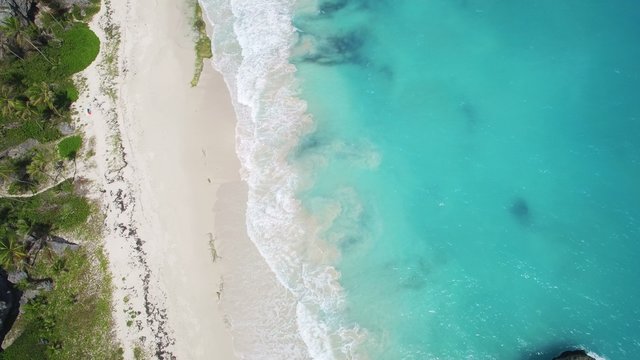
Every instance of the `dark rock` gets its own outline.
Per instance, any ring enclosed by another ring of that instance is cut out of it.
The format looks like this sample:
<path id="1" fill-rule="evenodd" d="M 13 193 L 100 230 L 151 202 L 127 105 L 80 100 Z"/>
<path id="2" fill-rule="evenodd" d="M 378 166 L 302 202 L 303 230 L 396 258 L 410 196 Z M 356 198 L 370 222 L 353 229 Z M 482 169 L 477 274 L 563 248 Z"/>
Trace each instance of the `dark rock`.
<path id="1" fill-rule="evenodd" d="M 9 272 L 7 276 L 9 282 L 16 284 L 23 280 L 27 279 L 28 277 L 27 273 L 25 271 L 19 270 L 15 270 L 10 272 Z"/>
<path id="2" fill-rule="evenodd" d="M 35 289 L 42 291 L 49 291 L 53 290 L 54 286 L 53 281 L 50 279 L 43 279 L 45 280 L 40 280 L 36 281 L 36 285 Z"/>
<path id="3" fill-rule="evenodd" d="M 360 51 L 365 46 L 367 33 L 362 29 L 356 31 L 330 36 L 319 40 L 317 48 L 302 56 L 301 61 L 313 63 L 321 65 L 334 65 L 349 64 L 360 65 L 366 62 Z"/>
<path id="4" fill-rule="evenodd" d="M 79 245 L 68 241 L 62 238 L 54 236 L 50 236 L 45 240 L 47 247 L 57 255 L 63 255 L 66 250 L 75 251 L 79 248 Z"/>
<path id="5" fill-rule="evenodd" d="M 596 360 L 596 359 L 590 356 L 583 350 L 569 350 L 571 351 L 566 351 L 561 354 L 553 359 L 554 360 Z"/>
<path id="6" fill-rule="evenodd" d="M 57 127 L 59 131 L 63 136 L 67 136 L 75 133 L 75 130 L 70 124 L 66 123 L 62 122 L 64 123 L 60 123 Z"/>
<path id="7" fill-rule="evenodd" d="M 25 246 L 29 247 L 33 245 L 34 243 L 38 242 L 38 239 L 34 236 L 30 234 L 28 235 L 26 235 L 23 241 L 25 244 Z"/>
<path id="8" fill-rule="evenodd" d="M 523 198 L 519 198 L 514 199 L 508 211 L 519 221 L 524 225 L 528 224 L 530 221 L 530 211 L 528 203 Z"/>
<path id="9" fill-rule="evenodd" d="M 35 298 L 35 297 L 41 292 L 35 289 L 28 289 L 24 291 L 22 296 L 19 301 L 20 306 L 23 306 L 31 300 Z"/>
<path id="10" fill-rule="evenodd" d="M 512 214 L 518 217 L 521 217 L 528 216 L 529 212 L 528 204 L 525 200 L 521 198 L 517 198 L 512 204 L 510 210 Z"/>
<path id="11" fill-rule="evenodd" d="M 54 286 L 53 281 L 49 279 L 45 279 L 41 280 L 34 280 L 30 283 L 32 287 L 24 291 L 21 298 L 19 302 L 21 307 L 27 303 L 31 300 L 35 298 L 43 292 L 47 292 L 52 290 Z"/>
<path id="12" fill-rule="evenodd" d="M 24 311 L 23 310 L 23 306 L 27 304 L 27 303 L 35 298 L 40 294 L 40 290 L 34 289 L 28 289 L 23 292 L 23 293 L 20 299 L 19 300 L 19 312 L 21 315 Z"/>
<path id="13" fill-rule="evenodd" d="M 462 101 L 459 106 L 462 113 L 466 121 L 467 125 L 470 130 L 474 130 L 477 126 L 478 122 L 478 117 L 476 108 L 470 103 L 466 101 Z"/>
<path id="14" fill-rule="evenodd" d="M 24 240 L 24 244 L 27 251 L 27 257 L 31 266 L 35 262 L 40 251 L 44 245 L 44 241 L 29 234 Z"/>
<path id="15" fill-rule="evenodd" d="M 334 0 L 332 1 L 326 1 L 320 4 L 319 7 L 319 12 L 322 14 L 331 14 L 336 12 L 344 8 L 345 8 L 349 1 L 345 0 Z"/>
<path id="16" fill-rule="evenodd" d="M 36 11 L 37 5 L 36 1 L 22 0 L 15 1 L 13 0 L 0 0 L 0 21 L 12 16 L 16 16 L 23 22 L 27 19 L 32 19 L 32 14 Z"/>
<path id="17" fill-rule="evenodd" d="M 21 296 L 21 292 L 12 285 L 8 280 L 6 272 L 0 268 L 0 344 L 4 339 L 4 338 L 13 325 L 18 315 L 19 307 L 19 300 Z"/>
<path id="18" fill-rule="evenodd" d="M 33 139 L 28 139 L 20 144 L 10 149 L 0 152 L 0 158 L 8 157 L 13 159 L 22 157 L 40 144 L 37 140 Z"/>

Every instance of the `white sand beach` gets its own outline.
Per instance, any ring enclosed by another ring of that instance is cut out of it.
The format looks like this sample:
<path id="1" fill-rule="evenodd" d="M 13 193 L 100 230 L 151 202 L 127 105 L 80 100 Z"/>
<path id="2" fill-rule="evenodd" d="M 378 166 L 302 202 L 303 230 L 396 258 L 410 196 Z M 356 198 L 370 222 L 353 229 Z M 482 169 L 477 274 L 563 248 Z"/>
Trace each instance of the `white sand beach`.
<path id="1" fill-rule="evenodd" d="M 215 208 L 217 190 L 226 183 L 239 183 L 239 165 L 235 152 L 235 119 L 227 88 L 221 77 L 207 62 L 198 87 L 190 87 L 195 59 L 192 24 L 193 8 L 185 1 L 130 2 L 125 0 L 105 0 L 101 11 L 90 24 L 103 43 L 98 60 L 83 74 L 87 81 L 87 90 L 77 104 L 81 124 L 88 136 L 95 139 L 95 184 L 107 214 L 105 241 L 114 287 L 113 305 L 117 336 L 128 360 L 141 350 L 150 357 L 168 359 L 235 359 L 228 323 L 219 308 L 223 270 L 219 261 L 215 262 L 210 243 L 216 243 Z M 232 204 L 238 216 L 242 216 L 242 204 Z M 244 233 L 244 222 L 240 217 L 238 233 Z"/>

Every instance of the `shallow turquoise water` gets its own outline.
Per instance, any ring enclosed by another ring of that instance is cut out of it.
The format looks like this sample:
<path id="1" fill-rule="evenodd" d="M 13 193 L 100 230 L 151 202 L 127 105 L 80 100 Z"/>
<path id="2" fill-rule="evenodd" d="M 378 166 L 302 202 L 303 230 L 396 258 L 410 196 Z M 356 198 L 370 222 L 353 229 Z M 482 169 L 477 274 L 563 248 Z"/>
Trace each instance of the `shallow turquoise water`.
<path id="1" fill-rule="evenodd" d="M 640 2 L 629 0 L 540 0 L 536 2 L 475 0 L 352 0 L 321 2 L 321 14 L 300 11 L 294 21 L 301 35 L 293 61 L 316 128 L 289 158 L 307 174 L 310 184 L 298 193 L 306 210 L 326 226 L 320 236 L 341 250 L 337 265 L 346 294 L 345 322 L 366 328 L 367 339 L 359 350 L 375 359 L 549 359 L 563 348 L 581 345 L 610 359 L 629 359 L 640 350 L 640 268 L 636 259 L 640 252 L 640 41 Z"/>

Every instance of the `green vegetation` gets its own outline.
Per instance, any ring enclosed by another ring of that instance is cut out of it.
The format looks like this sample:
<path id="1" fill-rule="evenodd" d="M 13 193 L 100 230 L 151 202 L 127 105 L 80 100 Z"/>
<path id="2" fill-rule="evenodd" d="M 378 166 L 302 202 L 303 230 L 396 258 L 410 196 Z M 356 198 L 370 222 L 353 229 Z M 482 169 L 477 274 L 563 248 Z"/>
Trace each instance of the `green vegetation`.
<path id="1" fill-rule="evenodd" d="M 60 39 L 62 42 L 62 46 L 58 48 L 53 48 L 50 52 L 51 58 L 59 58 L 59 66 L 57 70 L 60 74 L 64 74 L 64 76 L 68 76 L 83 70 L 87 67 L 94 61 L 98 54 L 100 46 L 100 41 L 94 32 L 90 30 L 86 24 L 82 23 L 75 23 L 72 27 L 61 34 Z"/>
<path id="2" fill-rule="evenodd" d="M 89 4 L 84 7 L 84 8 L 77 5 L 74 5 L 72 9 L 72 13 L 75 19 L 77 20 L 86 22 L 90 20 L 93 16 L 99 12 L 100 8 L 100 0 L 90 0 Z"/>
<path id="3" fill-rule="evenodd" d="M 62 158 L 71 159 L 75 158 L 82 145 L 82 137 L 75 135 L 77 136 L 71 136 L 66 138 L 62 140 L 58 143 L 58 149 L 59 153 Z"/>
<path id="4" fill-rule="evenodd" d="M 30 84 L 44 81 L 55 82 L 68 79 L 73 74 L 85 69 L 96 57 L 99 51 L 100 42 L 96 35 L 84 23 L 74 23 L 67 29 L 61 30 L 56 28 L 50 35 L 55 37 L 55 42 L 51 41 L 40 53 L 44 56 L 27 55 L 22 61 L 14 61 L 7 70 L 11 75 L 13 81 L 20 80 L 20 82 Z"/>
<path id="5" fill-rule="evenodd" d="M 0 359 L 78 359 L 82 358 L 119 359 L 117 346 L 113 343 L 111 333 L 112 322 L 110 306 L 111 298 L 110 278 L 107 273 L 106 260 L 99 246 L 94 245 L 101 231 L 102 219 L 96 213 L 95 206 L 79 195 L 79 185 L 67 181 L 36 196 L 14 199 L 8 198 L 0 199 L 0 260 L 5 269 L 27 269 L 31 279 L 51 279 L 55 285 L 53 290 L 41 293 L 24 307 L 24 312 L 11 331 L 21 335 L 0 355 Z M 28 256 L 23 244 L 16 240 L 29 233 L 34 239 L 42 239 L 47 233 L 64 233 L 75 232 L 89 242 L 77 251 L 67 251 L 60 257 L 44 246 L 37 255 Z"/>
<path id="6" fill-rule="evenodd" d="M 25 196 L 29 193 L 38 193 L 58 184 L 68 178 L 72 178 L 75 171 L 75 162 L 69 161 L 75 159 L 74 157 L 82 143 L 82 138 L 78 136 L 72 136 L 62 141 L 61 145 L 53 143 L 40 144 L 35 143 L 34 147 L 17 157 L 0 159 L 0 196 L 4 193 L 21 196 Z"/>
<path id="7" fill-rule="evenodd" d="M 116 86 L 114 80 L 119 74 L 118 59 L 118 53 L 121 41 L 121 36 L 119 26 L 114 23 L 109 15 L 112 11 L 109 2 L 105 2 L 106 14 L 106 22 L 104 28 L 106 40 L 102 48 L 102 60 L 99 66 L 101 73 L 108 81 L 103 81 L 101 84 L 101 91 L 109 97 L 111 101 L 115 103 L 117 96 Z M 117 115 L 113 111 L 108 114 L 112 118 Z"/>
<path id="8" fill-rule="evenodd" d="M 6 55 L 0 58 L 0 151 L 17 145 L 31 138 L 44 143 L 58 139 L 61 135 L 57 127 L 61 123 L 70 121 L 70 106 L 78 97 L 78 91 L 71 79 L 71 75 L 86 68 L 97 56 L 100 45 L 99 40 L 86 24 L 67 21 L 63 18 L 50 23 L 50 27 L 44 28 L 37 27 L 34 23 L 26 23 L 15 17 L 9 17 L 0 24 L 0 47 L 7 51 L 1 53 Z M 43 18 L 54 17 L 49 14 Z"/>
<path id="9" fill-rule="evenodd" d="M 24 3 L 32 9 L 25 13 L 11 7 L 8 11 L 15 11 L 0 23 L 0 267 L 8 271 L 23 271 L 26 277 L 15 285 L 22 290 L 31 294 L 6 339 L 11 343 L 0 354 L 1 359 L 121 359 L 123 352 L 113 340 L 111 310 L 111 285 L 106 258 L 99 241 L 103 220 L 98 207 L 85 197 L 85 180 L 70 174 L 84 142 L 80 135 L 72 135 L 60 140 L 68 127 L 72 117 L 71 104 L 79 98 L 79 91 L 72 79 L 72 75 L 84 69 L 94 61 L 100 49 L 100 41 L 85 23 L 100 10 L 100 0 L 89 0 L 87 4 L 68 7 L 61 0 L 36 0 Z M 57 235 L 82 240 L 81 246 L 57 248 L 53 245 Z"/>
<path id="10" fill-rule="evenodd" d="M 5 269 L 11 270 L 16 269 L 22 268 L 24 261 L 27 257 L 27 255 L 23 245 L 18 241 L 17 241 L 15 236 L 7 236 L 4 240 L 0 242 L 0 265 Z"/>
<path id="11" fill-rule="evenodd" d="M 213 57 L 211 45 L 211 41 L 206 32 L 206 24 L 203 18 L 203 12 L 201 7 L 197 1 L 196 1 L 194 13 L 194 29 L 196 33 L 195 49 L 196 57 L 195 70 L 191 85 L 193 87 L 197 86 L 204 66 L 204 59 L 209 59 Z"/>
<path id="12" fill-rule="evenodd" d="M 121 359 L 117 345 L 113 344 L 111 331 L 112 323 L 110 305 L 110 280 L 105 273 L 95 271 L 97 259 L 84 249 L 73 252 L 68 251 L 64 256 L 52 259 L 46 256 L 40 257 L 30 275 L 50 279 L 56 284 L 54 289 L 48 292 L 44 292 L 26 305 L 22 316 L 14 326 L 14 330 L 22 333 L 0 356 L 3 359 Z M 98 249 L 93 252 L 103 251 Z"/>
<path id="13" fill-rule="evenodd" d="M 53 188 L 35 196 L 23 198 L 0 198 L 0 241 L 4 243 L 6 239 L 22 237 L 27 234 L 32 235 L 37 238 L 51 233 L 71 231 L 85 224 L 91 213 L 92 209 L 91 204 L 82 196 L 77 193 L 76 185 L 68 179 Z"/>
<path id="14" fill-rule="evenodd" d="M 145 356 L 143 349 L 140 346 L 136 345 L 133 350 L 134 359 L 137 360 L 142 360 L 146 357 Z"/>

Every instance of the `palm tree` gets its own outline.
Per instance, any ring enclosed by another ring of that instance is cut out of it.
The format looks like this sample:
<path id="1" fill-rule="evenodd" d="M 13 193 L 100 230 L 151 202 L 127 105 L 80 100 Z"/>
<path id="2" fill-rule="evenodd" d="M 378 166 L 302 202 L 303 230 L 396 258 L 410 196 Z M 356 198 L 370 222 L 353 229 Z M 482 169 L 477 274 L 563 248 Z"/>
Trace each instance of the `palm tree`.
<path id="1" fill-rule="evenodd" d="M 49 15 L 50 18 L 59 26 L 61 30 L 64 30 L 65 28 L 56 18 L 51 12 L 45 12 L 45 14 Z"/>
<path id="2" fill-rule="evenodd" d="M 0 183 L 9 180 L 14 173 L 14 168 L 9 162 L 5 161 L 4 162 L 0 162 Z"/>
<path id="3" fill-rule="evenodd" d="M 7 38 L 12 41 L 17 45 L 22 45 L 24 38 L 27 34 L 26 30 L 23 26 L 21 22 L 15 17 L 8 17 L 3 20 L 0 28 Z"/>
<path id="4" fill-rule="evenodd" d="M 31 233 L 32 225 L 24 219 L 18 219 L 15 224 L 16 228 L 16 234 L 23 237 L 28 235 Z"/>
<path id="5" fill-rule="evenodd" d="M 35 113 L 33 109 L 28 102 L 18 99 L 12 99 L 10 105 L 14 112 L 14 114 L 18 119 L 25 120 L 29 118 L 29 117 Z"/>
<path id="6" fill-rule="evenodd" d="M 22 244 L 16 240 L 15 236 L 9 234 L 6 238 L 0 240 L 0 265 L 4 268 L 8 270 L 13 269 L 21 269 L 24 265 L 24 260 L 28 257 Z"/>
<path id="7" fill-rule="evenodd" d="M 12 50 L 6 43 L 2 43 L 1 45 L 12 54 L 21 60 L 25 61 L 24 60 L 24 58 Z"/>
<path id="8" fill-rule="evenodd" d="M 40 106 L 43 105 L 47 108 L 55 112 L 57 116 L 61 116 L 54 103 L 55 94 L 54 89 L 54 85 L 47 84 L 46 82 L 42 82 L 39 84 L 35 84 L 28 88 L 26 92 L 30 103 L 36 106 Z"/>
<path id="9" fill-rule="evenodd" d="M 0 88 L 0 115 L 5 118 L 9 119 L 11 118 L 25 120 L 29 118 L 34 112 L 34 110 L 29 102 L 14 96 L 12 87 L 3 84 Z M 52 99 L 53 95 L 45 94 L 48 96 Z"/>
<path id="10" fill-rule="evenodd" d="M 7 118 L 11 116 L 13 112 L 9 101 L 13 99 L 13 89 L 9 86 L 3 84 L 0 88 L 0 113 L 3 117 Z"/>
<path id="11" fill-rule="evenodd" d="M 27 27 L 23 27 L 22 23 L 15 17 L 8 17 L 2 21 L 0 28 L 8 37 L 12 38 L 14 43 L 21 47 L 26 43 L 36 50 L 44 59 L 52 65 L 53 64 L 44 54 L 38 47 L 34 45 L 30 38 L 30 31 L 33 28 Z"/>
<path id="12" fill-rule="evenodd" d="M 8 118 L 14 118 L 25 119 L 32 114 L 32 110 L 30 106 L 25 102 L 19 99 L 15 98 L 9 98 L 0 96 L 0 113 L 3 117 Z"/>
<path id="13" fill-rule="evenodd" d="M 20 55 L 13 50 L 15 49 L 12 49 L 7 38 L 5 37 L 3 33 L 0 33 L 0 47 L 5 49 L 18 58 L 22 60 L 24 60 L 24 58 Z"/>
<path id="14" fill-rule="evenodd" d="M 32 157 L 31 162 L 27 166 L 26 171 L 34 181 L 40 182 L 46 178 L 53 180 L 53 178 L 46 170 L 48 163 L 46 155 L 41 151 L 39 151 Z"/>

